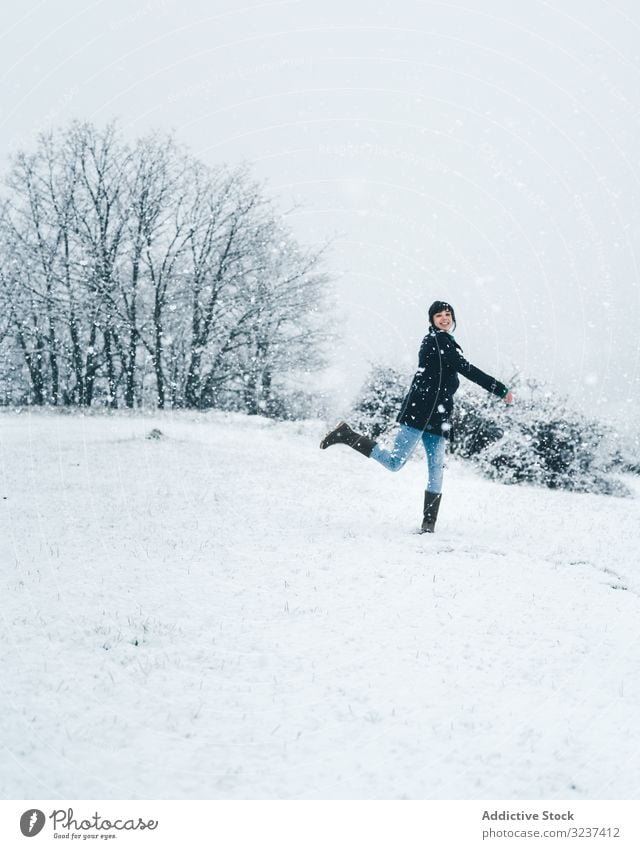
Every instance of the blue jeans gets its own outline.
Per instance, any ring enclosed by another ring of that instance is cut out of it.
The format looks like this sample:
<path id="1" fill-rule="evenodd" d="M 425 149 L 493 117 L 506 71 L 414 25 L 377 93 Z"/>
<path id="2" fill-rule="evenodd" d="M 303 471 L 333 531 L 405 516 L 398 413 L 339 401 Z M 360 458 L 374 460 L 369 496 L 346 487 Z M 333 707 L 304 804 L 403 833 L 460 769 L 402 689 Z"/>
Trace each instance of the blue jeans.
<path id="1" fill-rule="evenodd" d="M 428 480 L 425 489 L 434 493 L 440 493 L 442 489 L 446 441 L 444 437 L 401 424 L 395 437 L 393 447 L 389 450 L 377 443 L 370 456 L 391 471 L 397 471 L 402 468 L 415 448 L 421 438 L 426 453 L 428 469 Z"/>

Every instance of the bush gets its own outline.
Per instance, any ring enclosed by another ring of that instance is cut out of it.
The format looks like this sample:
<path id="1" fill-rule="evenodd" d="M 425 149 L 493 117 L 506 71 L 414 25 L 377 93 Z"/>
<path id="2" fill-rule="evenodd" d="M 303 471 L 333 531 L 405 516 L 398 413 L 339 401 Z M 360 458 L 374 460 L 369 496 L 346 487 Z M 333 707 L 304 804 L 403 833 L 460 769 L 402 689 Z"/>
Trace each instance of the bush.
<path id="1" fill-rule="evenodd" d="M 570 408 L 566 401 L 535 381 L 515 381 L 512 386 L 517 402 L 510 407 L 464 379 L 455 400 L 451 437 L 451 451 L 472 462 L 485 477 L 509 484 L 528 483 L 547 487 L 628 497 L 630 491 L 614 474 L 635 469 L 628 451 L 622 463 L 619 440 L 601 424 Z M 392 427 L 409 385 L 408 380 L 393 368 L 373 366 L 352 410 L 350 420 L 355 428 L 376 438 L 384 431 Z"/>
<path id="2" fill-rule="evenodd" d="M 384 431 L 392 426 L 408 388 L 407 380 L 391 367 L 379 366 L 372 366 L 370 372 L 350 413 L 350 420 L 356 429 L 364 432 L 375 439 Z"/>
<path id="3" fill-rule="evenodd" d="M 616 463 L 616 450 L 603 425 L 570 408 L 565 401 L 541 385 L 530 381 L 513 386 L 517 404 L 508 407 L 475 389 L 464 386 L 457 395 L 454 415 L 452 448 L 459 456 L 470 459 L 486 477 L 509 483 L 525 482 L 573 491 L 625 496 L 630 494 L 625 485 L 611 475 L 613 471 L 623 471 Z"/>

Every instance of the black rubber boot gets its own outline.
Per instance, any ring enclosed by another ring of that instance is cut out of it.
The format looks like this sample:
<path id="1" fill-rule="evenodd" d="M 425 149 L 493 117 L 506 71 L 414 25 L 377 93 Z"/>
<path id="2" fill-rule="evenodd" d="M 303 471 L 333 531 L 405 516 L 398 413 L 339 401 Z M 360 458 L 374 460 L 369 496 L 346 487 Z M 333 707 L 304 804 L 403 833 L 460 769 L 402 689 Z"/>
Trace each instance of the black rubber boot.
<path id="1" fill-rule="evenodd" d="M 423 519 L 421 529 L 421 533 L 434 533 L 441 499 L 441 493 L 433 493 L 425 490 L 423 514 Z"/>
<path id="2" fill-rule="evenodd" d="M 358 451 L 367 457 L 370 456 L 376 442 L 368 437 L 354 431 L 346 422 L 342 421 L 331 431 L 324 438 L 320 444 L 320 449 L 325 449 L 335 444 L 344 444 Z"/>

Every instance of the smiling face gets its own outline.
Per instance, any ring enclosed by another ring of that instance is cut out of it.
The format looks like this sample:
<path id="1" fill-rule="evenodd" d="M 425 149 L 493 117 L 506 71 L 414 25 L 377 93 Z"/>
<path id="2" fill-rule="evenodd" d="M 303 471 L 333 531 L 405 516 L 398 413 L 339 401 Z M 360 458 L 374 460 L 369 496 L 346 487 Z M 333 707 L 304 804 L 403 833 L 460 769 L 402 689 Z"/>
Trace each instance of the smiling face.
<path id="1" fill-rule="evenodd" d="M 435 313 L 432 318 L 433 324 L 437 329 L 447 331 L 451 330 L 453 326 L 453 316 L 449 310 L 443 310 L 443 311 Z"/>

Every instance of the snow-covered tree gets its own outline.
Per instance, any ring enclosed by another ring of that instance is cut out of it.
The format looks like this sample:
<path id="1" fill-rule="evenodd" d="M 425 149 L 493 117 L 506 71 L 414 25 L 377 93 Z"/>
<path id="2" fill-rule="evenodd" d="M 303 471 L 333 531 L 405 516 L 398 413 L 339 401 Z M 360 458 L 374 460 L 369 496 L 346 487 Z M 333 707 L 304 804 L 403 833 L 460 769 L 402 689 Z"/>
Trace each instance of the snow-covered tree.
<path id="1" fill-rule="evenodd" d="M 308 391 L 312 372 L 323 364 L 323 348 L 327 335 L 317 317 L 326 308 L 327 275 L 319 270 L 322 252 L 301 248 L 246 167 L 208 167 L 177 146 L 173 139 L 155 133 L 129 144 L 113 124 L 103 129 L 76 121 L 66 129 L 42 135 L 34 151 L 15 155 L 6 183 L 6 196 L 0 217 L 0 301 L 5 308 L 0 333 L 0 376 L 4 398 L 39 404 L 135 405 L 151 395 L 156 404 L 202 408 L 220 405 L 266 413 L 282 405 L 281 387 L 295 374 L 304 376 L 296 391 Z"/>

